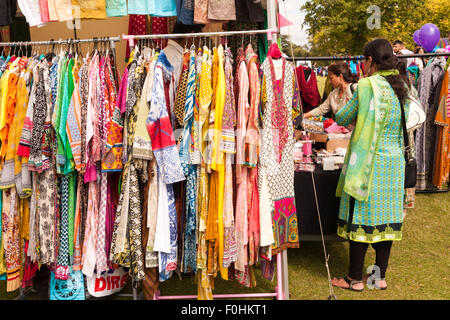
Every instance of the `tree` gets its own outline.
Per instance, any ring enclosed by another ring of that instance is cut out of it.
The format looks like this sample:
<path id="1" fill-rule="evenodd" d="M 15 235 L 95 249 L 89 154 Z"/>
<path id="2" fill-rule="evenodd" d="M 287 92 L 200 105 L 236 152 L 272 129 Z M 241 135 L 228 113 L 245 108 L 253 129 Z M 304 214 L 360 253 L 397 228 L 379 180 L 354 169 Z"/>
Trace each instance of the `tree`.
<path id="1" fill-rule="evenodd" d="M 448 16 L 449 14 L 449 5 L 448 1 L 438 0 L 427 0 L 425 6 L 426 22 L 434 23 L 440 29 L 441 33 L 441 37 L 447 37 L 450 32 L 450 20 Z"/>
<path id="2" fill-rule="evenodd" d="M 305 46 L 300 46 L 291 42 L 289 39 L 289 36 L 285 35 L 280 35 L 282 50 L 285 53 L 289 56 L 292 56 L 291 51 L 293 51 L 294 58 L 295 57 L 302 57 L 307 56 L 310 54 L 309 49 Z"/>
<path id="3" fill-rule="evenodd" d="M 392 41 L 399 39 L 406 43 L 408 47 L 413 48 L 414 44 L 412 36 L 415 30 L 419 29 L 424 23 L 433 22 L 444 32 L 450 30 L 448 16 L 448 5 L 443 4 L 447 1 L 437 0 L 372 0 L 368 3 L 355 0 L 307 0 L 301 9 L 306 11 L 305 21 L 310 37 L 310 52 L 319 52 L 323 55 L 348 55 L 360 54 L 365 43 L 378 37 L 382 37 Z M 377 6 L 380 10 L 380 28 L 369 28 L 367 22 L 373 13 L 367 11 L 370 6 Z"/>

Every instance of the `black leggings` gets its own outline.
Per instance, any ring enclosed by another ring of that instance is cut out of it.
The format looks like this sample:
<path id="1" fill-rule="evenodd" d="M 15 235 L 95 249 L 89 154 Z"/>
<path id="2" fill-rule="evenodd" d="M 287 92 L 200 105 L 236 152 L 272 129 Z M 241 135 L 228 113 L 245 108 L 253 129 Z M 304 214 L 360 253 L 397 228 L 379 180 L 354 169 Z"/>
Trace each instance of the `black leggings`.
<path id="1" fill-rule="evenodd" d="M 364 264 L 365 257 L 369 244 L 360 242 L 350 241 L 350 258 L 349 277 L 354 280 L 362 280 Z M 380 278 L 384 279 L 386 271 L 388 266 L 388 262 L 393 241 L 383 241 L 371 244 L 376 252 L 376 258 L 375 265 L 380 268 Z"/>

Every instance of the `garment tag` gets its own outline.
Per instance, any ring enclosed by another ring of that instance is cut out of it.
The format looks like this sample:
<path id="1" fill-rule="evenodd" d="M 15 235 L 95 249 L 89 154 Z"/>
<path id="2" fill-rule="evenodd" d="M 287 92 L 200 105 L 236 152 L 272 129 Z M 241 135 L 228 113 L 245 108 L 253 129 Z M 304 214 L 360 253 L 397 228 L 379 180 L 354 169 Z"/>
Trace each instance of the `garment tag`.
<path id="1" fill-rule="evenodd" d="M 59 264 L 56 268 L 55 273 L 55 279 L 66 280 L 69 278 L 70 270 L 68 266 L 59 266 Z"/>

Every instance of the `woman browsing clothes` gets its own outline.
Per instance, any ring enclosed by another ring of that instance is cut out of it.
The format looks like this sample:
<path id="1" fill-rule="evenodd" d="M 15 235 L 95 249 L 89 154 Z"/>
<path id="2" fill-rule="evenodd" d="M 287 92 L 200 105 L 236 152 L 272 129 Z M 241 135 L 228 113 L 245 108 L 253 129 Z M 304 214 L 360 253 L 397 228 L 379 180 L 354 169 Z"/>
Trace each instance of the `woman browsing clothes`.
<path id="1" fill-rule="evenodd" d="M 366 44 L 363 51 L 367 75 L 359 81 L 357 89 L 349 102 L 336 114 L 335 121 L 340 125 L 345 126 L 357 119 L 335 195 L 341 198 L 337 234 L 342 237 L 349 240 L 349 251 L 350 263 L 348 275 L 338 279 L 334 278 L 332 284 L 338 287 L 362 292 L 365 280 L 369 278 L 377 289 L 387 289 L 386 272 L 393 241 L 402 240 L 405 160 L 403 150 L 403 135 L 401 117 L 401 102 L 407 117 L 409 109 L 408 87 L 397 69 L 398 59 L 393 53 L 392 45 L 386 39 L 376 39 Z M 369 244 L 376 250 L 376 259 L 372 275 L 363 275 L 364 261 Z"/>
<path id="2" fill-rule="evenodd" d="M 344 61 L 331 64 L 328 68 L 328 74 L 329 80 L 333 88 L 334 88 L 323 103 L 316 108 L 304 114 L 304 118 L 308 118 L 322 116 L 332 111 L 333 116 L 350 100 L 357 86 L 354 82 L 354 77 L 348 65 Z"/>

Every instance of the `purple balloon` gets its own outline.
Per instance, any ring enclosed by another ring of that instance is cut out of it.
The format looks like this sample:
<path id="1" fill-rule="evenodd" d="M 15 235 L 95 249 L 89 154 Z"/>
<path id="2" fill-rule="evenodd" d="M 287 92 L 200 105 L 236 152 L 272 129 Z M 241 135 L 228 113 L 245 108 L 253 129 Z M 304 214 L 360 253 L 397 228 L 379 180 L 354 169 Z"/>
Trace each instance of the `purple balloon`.
<path id="1" fill-rule="evenodd" d="M 414 41 L 417 45 L 421 45 L 420 42 L 420 30 L 416 30 L 413 35 L 413 39 Z"/>
<path id="2" fill-rule="evenodd" d="M 427 23 L 421 27 L 419 35 L 419 40 L 422 47 L 429 52 L 431 52 L 435 47 L 438 43 L 440 39 L 440 33 L 439 29 L 435 25 L 431 23 Z"/>

